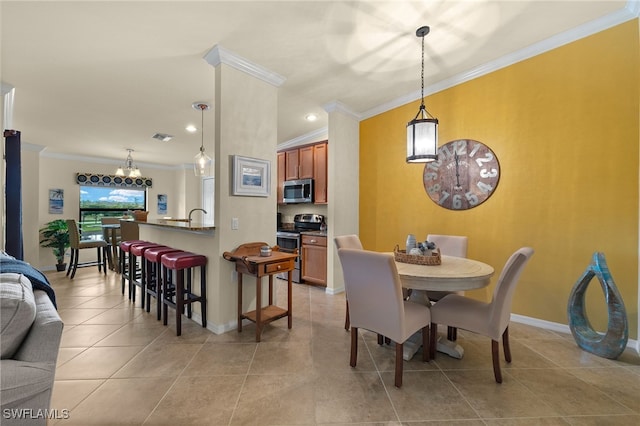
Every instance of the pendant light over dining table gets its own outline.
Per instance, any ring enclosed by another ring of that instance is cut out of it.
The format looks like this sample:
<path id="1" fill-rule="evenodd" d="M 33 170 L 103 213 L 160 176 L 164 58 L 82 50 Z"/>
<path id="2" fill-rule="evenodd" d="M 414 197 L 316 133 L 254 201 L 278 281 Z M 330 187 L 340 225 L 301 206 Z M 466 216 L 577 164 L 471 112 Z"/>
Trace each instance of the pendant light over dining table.
<path id="1" fill-rule="evenodd" d="M 414 119 L 407 124 L 407 162 L 430 162 L 438 159 L 437 149 L 438 141 L 438 120 L 427 111 L 424 104 L 424 38 L 430 31 L 430 26 L 424 26 L 416 29 L 416 36 L 422 38 L 422 53 L 421 76 L 421 104 L 419 110 Z"/>
<path id="2" fill-rule="evenodd" d="M 208 110 L 210 109 L 210 105 L 204 102 L 196 102 L 191 105 L 195 109 L 201 111 L 201 145 L 199 153 L 194 157 L 194 172 L 196 176 L 207 176 L 211 175 L 211 169 L 212 159 L 205 153 L 204 144 L 204 111 Z"/>

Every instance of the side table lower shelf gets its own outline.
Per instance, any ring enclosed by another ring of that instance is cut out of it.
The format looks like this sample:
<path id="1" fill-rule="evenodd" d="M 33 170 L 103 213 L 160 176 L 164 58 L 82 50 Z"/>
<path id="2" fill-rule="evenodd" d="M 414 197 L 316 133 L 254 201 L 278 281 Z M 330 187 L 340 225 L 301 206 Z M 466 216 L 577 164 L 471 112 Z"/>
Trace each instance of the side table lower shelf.
<path id="1" fill-rule="evenodd" d="M 260 319 L 262 324 L 265 324 L 284 317 L 288 316 L 288 311 L 284 309 L 274 305 L 270 305 L 261 309 Z M 257 311 L 255 310 L 239 315 L 243 319 L 247 319 L 253 322 L 257 322 Z"/>

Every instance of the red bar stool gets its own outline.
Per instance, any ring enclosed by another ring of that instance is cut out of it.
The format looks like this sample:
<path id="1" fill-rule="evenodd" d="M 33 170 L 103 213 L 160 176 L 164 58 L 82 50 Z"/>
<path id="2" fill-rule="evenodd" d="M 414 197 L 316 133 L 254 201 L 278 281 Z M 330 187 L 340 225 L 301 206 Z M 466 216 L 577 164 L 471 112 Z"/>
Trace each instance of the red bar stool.
<path id="1" fill-rule="evenodd" d="M 122 294 L 124 294 L 125 284 L 125 280 L 130 281 L 131 277 L 129 266 L 130 250 L 132 245 L 147 242 L 143 240 L 127 240 L 119 243 L 120 250 L 119 263 L 120 264 L 121 278 Z M 129 298 L 131 298 L 131 294 L 129 292 Z"/>
<path id="2" fill-rule="evenodd" d="M 129 292 L 131 300 L 135 305 L 136 297 L 136 286 L 141 287 L 141 307 L 145 308 L 145 296 L 146 278 L 144 256 L 145 251 L 150 248 L 162 246 L 160 244 L 149 242 L 143 242 L 139 243 L 135 243 L 130 246 L 129 261 L 130 276 L 129 285 Z M 140 260 L 140 265 L 137 261 L 138 257 Z M 138 265 L 140 269 L 138 271 Z"/>
<path id="3" fill-rule="evenodd" d="M 181 317 L 186 304 L 188 318 L 191 318 L 191 303 L 200 302 L 202 321 L 202 326 L 206 328 L 206 271 L 207 257 L 202 255 L 189 252 L 175 252 L 166 254 L 161 257 L 161 263 L 163 267 L 162 289 L 162 293 L 161 297 L 163 305 L 163 324 L 167 326 L 168 308 L 170 306 L 176 309 L 176 330 L 177 336 L 181 336 Z M 192 276 L 192 268 L 200 266 L 200 295 L 193 294 L 191 286 Z M 175 284 L 169 278 L 169 273 L 175 271 Z M 187 273 L 186 289 L 185 287 L 184 273 L 186 269 Z"/>
<path id="4" fill-rule="evenodd" d="M 162 303 L 161 299 L 162 287 L 162 268 L 161 259 L 164 254 L 184 251 L 166 246 L 150 247 L 144 253 L 146 276 L 146 287 L 145 291 L 146 295 L 146 312 L 150 311 L 151 296 L 156 297 L 157 320 L 161 320 L 161 307 Z"/>

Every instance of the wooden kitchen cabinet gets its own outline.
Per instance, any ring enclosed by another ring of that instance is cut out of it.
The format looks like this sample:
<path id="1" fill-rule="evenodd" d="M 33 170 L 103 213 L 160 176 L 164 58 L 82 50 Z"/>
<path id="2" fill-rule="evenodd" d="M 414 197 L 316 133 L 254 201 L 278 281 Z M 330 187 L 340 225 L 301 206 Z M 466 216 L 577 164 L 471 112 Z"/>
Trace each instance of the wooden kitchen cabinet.
<path id="1" fill-rule="evenodd" d="M 325 204 L 328 202 L 327 189 L 327 143 L 326 142 L 313 145 L 314 179 L 314 202 L 317 204 Z"/>
<path id="2" fill-rule="evenodd" d="M 278 152 L 277 157 L 278 176 L 277 201 L 281 205 L 283 202 L 283 184 L 285 180 L 292 180 L 310 178 L 314 179 L 314 203 L 319 204 L 327 204 L 328 201 L 327 188 L 328 141 L 323 141 L 299 148 Z"/>
<path id="3" fill-rule="evenodd" d="M 301 250 L 302 266 L 301 274 L 304 281 L 311 284 L 322 286 L 326 286 L 327 276 L 327 236 L 308 235 L 302 234 Z"/>
<path id="4" fill-rule="evenodd" d="M 313 178 L 314 154 L 313 146 L 308 146 L 302 148 L 284 151 L 286 165 L 285 180 L 292 180 L 308 178 Z"/>
<path id="5" fill-rule="evenodd" d="M 278 152 L 277 155 L 277 204 L 283 204 L 284 200 L 283 188 L 283 184 L 285 180 L 286 168 L 286 163 L 285 152 Z"/>

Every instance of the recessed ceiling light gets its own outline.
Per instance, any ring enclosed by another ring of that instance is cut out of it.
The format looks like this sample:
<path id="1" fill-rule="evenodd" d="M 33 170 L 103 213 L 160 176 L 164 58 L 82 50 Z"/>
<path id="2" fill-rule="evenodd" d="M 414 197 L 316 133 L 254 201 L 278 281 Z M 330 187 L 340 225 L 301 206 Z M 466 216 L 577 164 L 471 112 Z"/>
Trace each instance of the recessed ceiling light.
<path id="1" fill-rule="evenodd" d="M 310 113 L 306 115 L 305 118 L 307 121 L 312 122 L 316 121 L 318 119 L 317 115 L 313 113 Z"/>
<path id="2" fill-rule="evenodd" d="M 189 131 L 187 132 L 193 133 L 197 131 L 197 128 L 193 125 L 188 125 L 185 129 L 187 130 L 185 131 Z"/>

